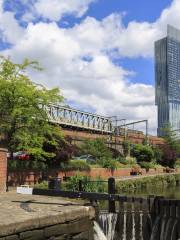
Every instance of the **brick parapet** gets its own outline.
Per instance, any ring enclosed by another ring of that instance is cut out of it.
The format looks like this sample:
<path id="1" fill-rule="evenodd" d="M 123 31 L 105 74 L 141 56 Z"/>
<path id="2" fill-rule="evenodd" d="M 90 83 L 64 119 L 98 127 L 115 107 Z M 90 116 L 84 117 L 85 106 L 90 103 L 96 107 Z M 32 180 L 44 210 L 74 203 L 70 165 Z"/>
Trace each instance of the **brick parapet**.
<path id="1" fill-rule="evenodd" d="M 0 193 L 5 192 L 6 190 L 7 173 L 7 150 L 3 148 L 0 148 Z"/>

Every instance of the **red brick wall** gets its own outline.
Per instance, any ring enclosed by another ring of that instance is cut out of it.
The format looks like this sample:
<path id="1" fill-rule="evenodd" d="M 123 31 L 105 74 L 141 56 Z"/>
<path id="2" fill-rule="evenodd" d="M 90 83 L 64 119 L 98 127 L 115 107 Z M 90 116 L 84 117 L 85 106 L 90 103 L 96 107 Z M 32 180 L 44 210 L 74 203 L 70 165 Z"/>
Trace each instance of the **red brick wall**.
<path id="1" fill-rule="evenodd" d="M 4 149 L 0 148 L 0 193 L 4 192 L 6 191 L 6 187 L 7 173 L 7 151 Z"/>
<path id="2" fill-rule="evenodd" d="M 42 173 L 37 171 L 36 172 L 25 170 L 27 171 L 13 171 L 9 172 L 9 179 L 8 177 L 9 186 L 18 186 L 22 184 L 27 184 L 32 185 L 37 184 L 38 180 L 42 178 Z M 94 168 L 89 172 L 84 171 L 79 174 L 83 175 L 90 176 L 94 178 L 99 177 L 99 176 L 105 179 L 106 179 L 112 176 L 117 177 L 115 178 L 126 176 L 130 176 L 131 168 L 123 168 L 115 170 L 112 175 L 111 171 L 104 168 Z M 56 177 L 58 172 L 58 177 L 64 178 L 62 177 L 67 176 L 73 176 L 77 174 L 77 171 L 69 171 L 65 173 L 56 169 L 52 170 L 47 173 L 47 177 Z M 156 170 L 155 169 L 151 169 L 146 173 L 145 169 L 142 169 L 142 174 L 145 175 L 158 174 L 163 173 L 163 168 L 160 168 Z"/>

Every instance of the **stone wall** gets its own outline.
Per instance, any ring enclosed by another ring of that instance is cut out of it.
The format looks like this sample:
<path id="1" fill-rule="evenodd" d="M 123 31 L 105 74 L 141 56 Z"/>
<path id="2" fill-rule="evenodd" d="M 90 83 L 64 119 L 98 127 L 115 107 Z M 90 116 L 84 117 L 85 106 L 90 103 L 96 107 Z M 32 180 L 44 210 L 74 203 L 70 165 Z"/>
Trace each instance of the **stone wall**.
<path id="1" fill-rule="evenodd" d="M 27 231 L 20 232 L 15 234 L 2 237 L 0 237 L 0 240 L 93 240 L 93 221 L 86 217 L 86 218 L 79 219 L 74 221 L 61 224 L 57 224 L 49 226 L 39 229 L 34 229 Z"/>
<path id="2" fill-rule="evenodd" d="M 7 150 L 5 149 L 0 148 L 0 193 L 5 192 L 6 190 L 7 173 Z"/>

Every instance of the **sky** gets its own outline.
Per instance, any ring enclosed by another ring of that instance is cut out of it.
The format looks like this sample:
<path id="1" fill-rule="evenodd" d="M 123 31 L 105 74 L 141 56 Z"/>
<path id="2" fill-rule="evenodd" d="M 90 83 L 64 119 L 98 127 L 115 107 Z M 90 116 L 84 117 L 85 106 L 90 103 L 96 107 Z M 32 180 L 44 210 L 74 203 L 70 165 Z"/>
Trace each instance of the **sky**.
<path id="1" fill-rule="evenodd" d="M 44 70 L 40 72 L 29 70 L 30 77 L 33 81 L 43 84 L 48 88 L 59 87 L 64 95 L 66 103 L 73 107 L 107 116 L 112 116 L 116 115 L 120 118 L 126 118 L 128 122 L 137 120 L 148 119 L 151 134 L 156 134 L 157 122 L 157 109 L 155 105 L 154 74 L 154 41 L 166 36 L 167 23 L 175 27 L 180 28 L 180 0 L 105 0 L 0 0 L 0 55 L 10 56 L 13 61 L 20 63 L 25 58 L 32 60 L 37 60 Z"/>

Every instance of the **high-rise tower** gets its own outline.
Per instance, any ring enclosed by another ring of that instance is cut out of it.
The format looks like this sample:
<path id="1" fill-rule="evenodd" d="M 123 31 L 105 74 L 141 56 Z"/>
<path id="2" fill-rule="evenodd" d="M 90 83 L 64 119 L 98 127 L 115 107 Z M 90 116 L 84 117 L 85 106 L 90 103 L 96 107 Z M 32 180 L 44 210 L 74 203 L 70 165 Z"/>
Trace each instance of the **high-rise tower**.
<path id="1" fill-rule="evenodd" d="M 155 102 L 157 106 L 158 110 L 158 127 L 157 131 L 159 137 L 163 135 L 162 128 L 169 123 L 174 131 L 180 129 L 180 30 L 168 25 L 167 30 L 167 37 L 166 37 L 155 42 L 155 84 L 156 82 L 155 89 Z"/>

